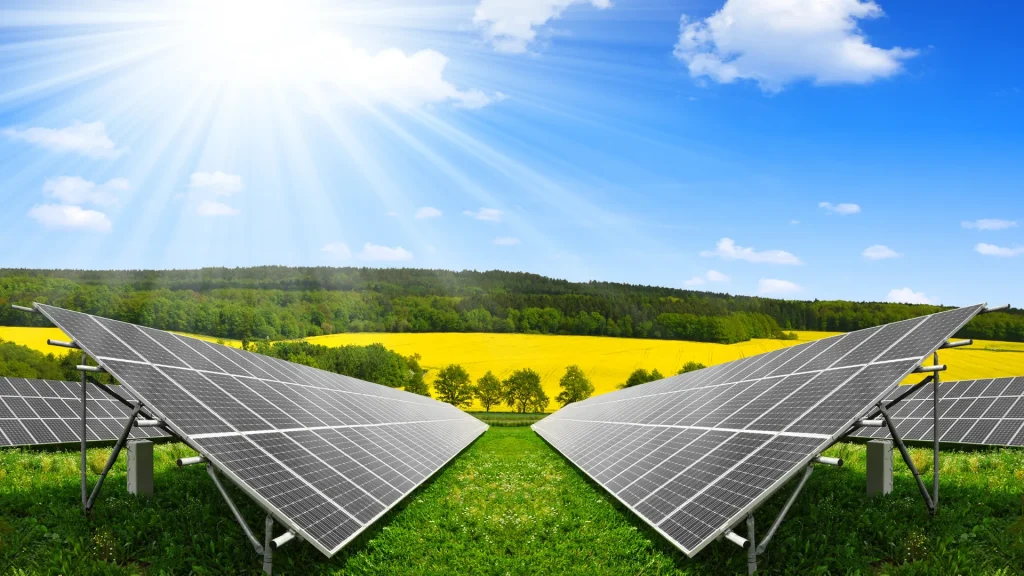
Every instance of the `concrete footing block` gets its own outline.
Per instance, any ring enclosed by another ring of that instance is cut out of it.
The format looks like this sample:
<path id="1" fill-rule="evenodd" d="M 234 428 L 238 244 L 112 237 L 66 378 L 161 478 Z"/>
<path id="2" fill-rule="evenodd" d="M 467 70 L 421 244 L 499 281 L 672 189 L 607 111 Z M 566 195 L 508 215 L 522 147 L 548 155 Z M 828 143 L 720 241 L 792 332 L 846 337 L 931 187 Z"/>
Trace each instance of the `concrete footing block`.
<path id="1" fill-rule="evenodd" d="M 146 440 L 130 440 L 127 444 L 127 488 L 129 493 L 142 496 L 152 496 L 154 488 L 154 469 L 153 442 Z"/>
<path id="2" fill-rule="evenodd" d="M 876 439 L 867 442 L 867 495 L 872 496 L 877 494 L 886 495 L 892 493 L 893 483 L 893 444 L 891 440 Z"/>

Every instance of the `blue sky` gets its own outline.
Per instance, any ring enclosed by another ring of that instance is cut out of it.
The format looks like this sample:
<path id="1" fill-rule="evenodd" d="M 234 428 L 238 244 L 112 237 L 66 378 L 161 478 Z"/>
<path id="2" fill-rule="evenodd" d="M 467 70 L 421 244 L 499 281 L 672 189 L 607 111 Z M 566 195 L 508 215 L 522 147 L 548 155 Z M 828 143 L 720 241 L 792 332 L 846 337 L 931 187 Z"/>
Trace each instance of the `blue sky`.
<path id="1" fill-rule="evenodd" d="M 1024 61 L 1017 28 L 1024 4 L 991 2 L 982 10 L 944 3 L 849 0 L 730 0 L 663 2 L 644 0 L 475 0 L 464 2 L 264 2 L 1 2 L 0 11 L 0 267 L 171 268 L 272 264 L 398 266 L 521 270 L 574 280 L 604 280 L 796 298 L 1022 304 L 1024 273 Z"/>

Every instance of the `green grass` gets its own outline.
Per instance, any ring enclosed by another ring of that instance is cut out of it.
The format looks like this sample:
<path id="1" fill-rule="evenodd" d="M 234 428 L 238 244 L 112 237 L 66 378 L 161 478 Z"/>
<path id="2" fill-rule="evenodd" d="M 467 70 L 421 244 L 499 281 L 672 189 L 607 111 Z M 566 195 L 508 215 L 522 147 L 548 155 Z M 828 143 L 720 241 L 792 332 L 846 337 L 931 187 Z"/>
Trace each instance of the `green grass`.
<path id="1" fill-rule="evenodd" d="M 581 474 L 526 427 L 491 429 L 439 474 L 330 561 L 306 543 L 293 542 L 277 552 L 274 566 L 277 574 L 432 575 L 462 574 L 511 575 L 550 574 L 637 575 L 742 573 L 746 567 L 743 551 L 730 543 L 713 543 L 692 560 L 685 557 Z M 1021 492 L 1024 481 L 1024 450 L 943 453 L 941 509 L 937 519 L 931 521 L 905 465 L 897 463 L 894 494 L 873 500 L 864 496 L 864 447 L 856 444 L 840 444 L 828 452 L 847 461 L 845 468 L 818 467 L 760 564 L 764 573 L 823 574 L 1016 574 L 1024 571 L 1024 527 Z M 258 574 L 260 564 L 202 467 L 175 468 L 174 459 L 192 452 L 178 443 L 156 446 L 156 497 L 141 500 L 126 494 L 123 458 L 115 467 L 89 521 L 79 512 L 78 453 L 0 450 L 0 574 Z M 789 492 L 787 487 L 756 515 L 762 534 Z M 262 515 L 238 493 L 236 498 L 253 527 L 262 527 Z M 100 468 L 110 448 L 90 449 L 90 466 Z M 917 447 L 911 451 L 921 467 L 930 468 L 930 452 Z"/>
<path id="2" fill-rule="evenodd" d="M 510 427 L 529 426 L 549 415 L 548 413 L 526 413 L 504 412 L 467 412 L 490 426 L 499 427 Z"/>

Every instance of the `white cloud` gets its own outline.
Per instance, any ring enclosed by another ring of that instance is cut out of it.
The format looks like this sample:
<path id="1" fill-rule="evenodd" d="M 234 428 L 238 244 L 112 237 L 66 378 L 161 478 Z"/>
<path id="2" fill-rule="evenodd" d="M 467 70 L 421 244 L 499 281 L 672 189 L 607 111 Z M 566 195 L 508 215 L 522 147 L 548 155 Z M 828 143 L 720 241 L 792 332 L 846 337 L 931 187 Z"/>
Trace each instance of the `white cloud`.
<path id="1" fill-rule="evenodd" d="M 801 286 L 789 281 L 777 279 L 760 279 L 758 283 L 758 294 L 767 295 L 787 295 L 799 293 L 804 289 Z"/>
<path id="2" fill-rule="evenodd" d="M 865 249 L 862 253 L 863 257 L 869 260 L 880 260 L 900 257 L 901 255 L 892 249 L 884 245 L 874 245 Z"/>
<path id="3" fill-rule="evenodd" d="M 683 286 L 690 287 L 700 286 L 709 282 L 720 283 L 730 282 L 730 278 L 724 274 L 714 270 L 710 270 L 703 275 L 694 277 L 683 282 Z"/>
<path id="4" fill-rule="evenodd" d="M 543 25 L 551 20 L 559 18 L 568 7 L 575 4 L 589 4 L 600 9 L 610 8 L 611 0 L 481 0 L 475 11 L 473 20 L 474 24 L 481 28 L 484 36 L 497 51 L 511 53 L 522 53 L 527 51 L 528 46 L 536 37 L 536 28 Z"/>
<path id="5" fill-rule="evenodd" d="M 842 203 L 835 205 L 828 202 L 820 202 L 818 207 L 825 210 L 830 214 L 836 214 L 844 216 L 856 214 L 862 211 L 859 205 L 851 203 Z"/>
<path id="6" fill-rule="evenodd" d="M 908 287 L 898 289 L 893 289 L 889 291 L 887 298 L 888 302 L 914 304 L 938 304 L 937 299 L 930 298 L 922 292 L 916 292 Z"/>
<path id="7" fill-rule="evenodd" d="M 692 21 L 685 14 L 681 17 L 679 37 L 674 49 L 674 56 L 687 65 L 692 78 L 707 77 L 719 83 L 731 83 L 738 79 L 755 80 L 765 92 L 778 92 L 791 82 L 807 79 L 818 85 L 829 85 L 847 83 L 862 84 L 899 74 L 903 69 L 902 61 L 917 55 L 917 51 L 897 47 L 885 49 L 870 45 L 858 26 L 858 20 L 877 18 L 885 14 L 873 0 L 727 0 L 722 8 L 704 20 Z"/>
<path id="8" fill-rule="evenodd" d="M 985 243 L 980 243 L 975 246 L 975 250 L 980 254 L 989 256 L 1006 257 L 1013 257 L 1024 254 L 1024 246 L 1016 246 L 1012 248 L 999 246 Z"/>
<path id="9" fill-rule="evenodd" d="M 501 246 L 510 246 L 517 245 L 521 243 L 519 238 L 513 237 L 499 237 L 494 240 L 494 244 Z"/>
<path id="10" fill-rule="evenodd" d="M 1017 223 L 1018 222 L 1000 219 L 980 219 L 973 221 L 965 221 L 961 223 L 962 227 L 968 229 L 972 229 L 992 231 L 1017 227 Z"/>
<path id="11" fill-rule="evenodd" d="M 199 215 L 207 217 L 233 216 L 239 214 L 239 210 L 227 204 L 219 202 L 207 200 L 203 200 L 198 206 L 197 211 Z"/>
<path id="12" fill-rule="evenodd" d="M 213 172 L 195 172 L 191 174 L 190 181 L 190 188 L 204 192 L 209 192 L 218 196 L 230 196 L 244 190 L 245 186 L 240 175 L 229 174 L 219 171 Z"/>
<path id="13" fill-rule="evenodd" d="M 66 127 L 58 129 L 39 127 L 33 127 L 22 130 L 11 128 L 3 130 L 3 134 L 9 138 L 34 144 L 58 152 L 75 152 L 92 158 L 116 158 L 124 152 L 124 148 L 117 148 L 113 142 L 106 133 L 104 123 L 99 121 L 90 123 L 76 122 Z"/>
<path id="14" fill-rule="evenodd" d="M 122 194 L 130 189 L 129 180 L 122 178 L 114 178 L 103 184 L 99 185 L 79 177 L 62 176 L 45 180 L 43 187 L 44 195 L 70 205 L 93 204 L 100 206 L 112 206 L 118 203 Z"/>
<path id="15" fill-rule="evenodd" d="M 417 219 L 427 219 L 434 218 L 442 216 L 442 212 L 438 209 L 429 206 L 425 206 L 418 209 L 415 213 L 414 217 Z"/>
<path id="16" fill-rule="evenodd" d="M 57 204 L 44 204 L 31 207 L 28 215 L 46 228 L 55 229 L 82 230 L 103 233 L 111 232 L 112 223 L 104 213 L 94 210 L 84 209 L 78 206 Z"/>
<path id="17" fill-rule="evenodd" d="M 478 89 L 459 89 L 443 76 L 450 58 L 435 50 L 427 49 L 410 54 L 395 48 L 386 49 L 372 55 L 365 50 L 354 46 L 349 38 L 326 34 L 318 37 L 308 50 L 303 50 L 300 57 L 307 59 L 304 68 L 323 71 L 325 82 L 338 88 L 340 93 L 357 101 L 380 101 L 405 109 L 416 108 L 426 104 L 451 103 L 461 108 L 476 109 L 506 99 L 505 95 L 499 92 L 488 94 Z"/>
<path id="18" fill-rule="evenodd" d="M 349 249 L 348 245 L 342 242 L 326 243 L 321 249 L 321 251 L 335 259 L 342 260 L 349 260 L 352 256 L 351 250 Z"/>
<path id="19" fill-rule="evenodd" d="M 800 223 L 800 221 L 795 219 L 793 219 L 789 221 L 789 224 L 794 225 L 799 225 Z"/>
<path id="20" fill-rule="evenodd" d="M 359 254 L 359 259 L 370 261 L 408 261 L 413 259 L 413 254 L 400 246 L 396 247 L 392 247 L 377 245 L 370 243 L 365 243 L 362 250 Z"/>
<path id="21" fill-rule="evenodd" d="M 463 214 L 467 215 L 479 220 L 497 222 L 501 221 L 503 214 L 501 210 L 490 208 L 480 208 L 479 211 L 464 210 Z"/>
<path id="22" fill-rule="evenodd" d="M 722 238 L 716 245 L 716 249 L 712 251 L 703 251 L 699 254 L 704 257 L 719 257 L 725 260 L 741 260 L 753 263 L 768 263 L 790 265 L 801 265 L 802 261 L 796 256 L 788 252 L 780 250 L 769 250 L 758 252 L 752 248 L 737 246 L 731 238 Z"/>

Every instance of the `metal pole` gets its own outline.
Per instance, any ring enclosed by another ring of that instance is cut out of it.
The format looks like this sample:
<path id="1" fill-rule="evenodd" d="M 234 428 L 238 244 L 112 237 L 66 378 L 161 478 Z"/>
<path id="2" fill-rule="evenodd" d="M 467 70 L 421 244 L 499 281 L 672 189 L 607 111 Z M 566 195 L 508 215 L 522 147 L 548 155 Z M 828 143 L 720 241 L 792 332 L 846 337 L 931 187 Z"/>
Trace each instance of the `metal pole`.
<path id="1" fill-rule="evenodd" d="M 881 401 L 878 405 L 880 411 L 888 427 L 893 440 L 899 449 L 904 460 L 914 477 L 924 498 L 929 511 L 933 510 L 934 506 L 931 496 L 920 475 L 915 465 L 886 409 Z"/>
<path id="2" fill-rule="evenodd" d="M 115 462 L 129 435 L 136 419 L 143 405 L 139 403 L 126 423 L 122 433 L 118 439 L 107 461 L 103 470 L 100 474 L 86 503 L 86 509 L 87 513 L 91 509 L 109 471 Z"/>
<path id="3" fill-rule="evenodd" d="M 211 463 L 207 463 L 207 471 L 237 521 L 242 528 L 246 536 L 249 540 L 258 554 L 263 554 L 264 548 L 256 538 L 238 509 L 224 488 Z"/>
<path id="4" fill-rule="evenodd" d="M 799 495 L 814 469 L 813 465 L 808 465 L 803 476 L 778 515 L 776 519 L 763 539 L 756 547 L 756 554 L 763 553 L 772 538 L 783 520 Z"/>
<path id="5" fill-rule="evenodd" d="M 940 463 L 939 440 L 940 436 L 939 423 L 940 425 L 939 415 L 940 373 L 935 371 L 933 382 L 933 449 L 934 453 L 933 458 L 933 506 L 931 511 L 933 516 L 937 513 L 939 501 L 939 469 Z M 939 364 L 938 354 L 936 351 L 933 356 L 934 364 Z"/>
<path id="6" fill-rule="evenodd" d="M 263 549 L 263 572 L 269 576 L 272 575 L 273 551 L 273 533 L 274 520 L 271 514 L 268 513 L 265 522 L 265 537 Z"/>
<path id="7" fill-rule="evenodd" d="M 81 372 L 81 493 L 83 512 L 87 512 L 88 493 L 87 484 L 87 423 L 87 376 L 85 372 Z M 86 361 L 86 356 L 83 351 L 81 359 L 83 365 Z"/>
<path id="8" fill-rule="evenodd" d="M 746 521 L 748 532 L 748 541 L 749 545 L 747 551 L 748 571 L 748 575 L 752 575 L 756 573 L 757 569 L 757 558 L 755 524 L 753 514 L 749 512 Z"/>

